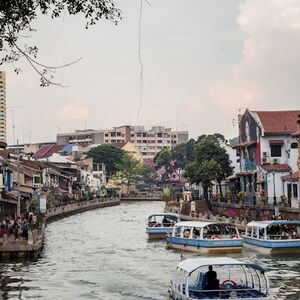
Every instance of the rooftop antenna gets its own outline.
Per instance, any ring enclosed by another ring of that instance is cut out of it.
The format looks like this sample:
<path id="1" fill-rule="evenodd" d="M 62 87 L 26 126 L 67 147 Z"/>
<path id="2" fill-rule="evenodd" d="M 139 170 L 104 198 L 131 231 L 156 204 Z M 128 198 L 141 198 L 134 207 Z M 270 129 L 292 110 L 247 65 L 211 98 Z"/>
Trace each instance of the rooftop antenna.
<path id="1" fill-rule="evenodd" d="M 16 143 L 15 128 L 14 114 L 15 110 L 20 109 L 18 108 L 23 108 L 26 106 L 9 106 L 11 107 L 7 107 L 11 110 L 12 121 L 12 125 L 13 137 L 13 144 L 15 145 Z"/>

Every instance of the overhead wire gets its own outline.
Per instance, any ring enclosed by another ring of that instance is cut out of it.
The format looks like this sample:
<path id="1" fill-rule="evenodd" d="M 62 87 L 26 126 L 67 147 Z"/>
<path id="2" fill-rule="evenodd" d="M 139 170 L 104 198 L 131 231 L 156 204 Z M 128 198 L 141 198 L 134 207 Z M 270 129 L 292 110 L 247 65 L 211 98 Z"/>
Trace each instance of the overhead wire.
<path id="1" fill-rule="evenodd" d="M 143 104 L 143 97 L 144 79 L 143 74 L 144 76 L 144 70 L 142 56 L 141 51 L 141 47 L 142 39 L 141 33 L 143 10 L 143 1 L 145 1 L 150 7 L 151 5 L 151 3 L 147 0 L 140 0 L 139 22 L 138 31 L 138 58 L 140 66 L 140 99 L 139 107 L 137 113 L 137 120 L 139 120 L 140 115 Z"/>
<path id="2" fill-rule="evenodd" d="M 140 100 L 139 107 L 137 113 L 137 121 L 139 118 L 143 103 L 143 63 L 141 53 L 141 25 L 142 21 L 143 5 L 143 0 L 140 0 L 140 7 L 139 20 L 138 39 L 138 58 L 140 66 Z"/>

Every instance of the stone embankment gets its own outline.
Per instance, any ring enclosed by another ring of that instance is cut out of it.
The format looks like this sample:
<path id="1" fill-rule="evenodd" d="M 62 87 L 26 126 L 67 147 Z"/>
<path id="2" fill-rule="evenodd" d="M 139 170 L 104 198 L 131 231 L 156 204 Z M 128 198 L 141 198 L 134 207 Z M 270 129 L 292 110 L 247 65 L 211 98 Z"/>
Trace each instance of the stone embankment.
<path id="1" fill-rule="evenodd" d="M 75 214 L 94 209 L 102 207 L 112 206 L 120 204 L 120 198 L 112 198 L 110 199 L 97 199 L 89 201 L 77 203 L 70 204 L 60 207 L 53 208 L 48 210 L 43 219 L 38 229 L 29 230 L 28 239 L 27 241 L 22 238 L 15 239 L 15 236 L 11 235 L 7 236 L 5 233 L 3 237 L 4 238 L 0 238 L 0 258 L 13 258 L 30 257 L 34 257 L 38 255 L 42 247 L 43 243 L 46 223 Z"/>

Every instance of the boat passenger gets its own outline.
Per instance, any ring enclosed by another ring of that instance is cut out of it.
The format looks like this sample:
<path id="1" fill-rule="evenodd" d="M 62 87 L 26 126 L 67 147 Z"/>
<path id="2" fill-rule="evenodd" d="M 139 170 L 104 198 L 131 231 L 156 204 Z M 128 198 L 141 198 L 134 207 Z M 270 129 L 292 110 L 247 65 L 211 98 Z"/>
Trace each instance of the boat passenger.
<path id="1" fill-rule="evenodd" d="M 209 270 L 205 275 L 205 286 L 207 290 L 210 290 L 219 289 L 219 284 L 217 278 L 217 274 L 214 270 L 213 272 L 213 268 L 210 264 L 208 268 Z"/>

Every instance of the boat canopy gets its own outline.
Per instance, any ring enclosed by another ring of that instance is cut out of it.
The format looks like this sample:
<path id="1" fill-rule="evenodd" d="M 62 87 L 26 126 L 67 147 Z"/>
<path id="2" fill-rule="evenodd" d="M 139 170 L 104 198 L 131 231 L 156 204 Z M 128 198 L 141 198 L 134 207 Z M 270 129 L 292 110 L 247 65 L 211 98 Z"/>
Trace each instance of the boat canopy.
<path id="1" fill-rule="evenodd" d="M 228 266 L 233 265 L 246 265 L 258 270 L 264 272 L 263 268 L 259 266 L 254 264 L 241 261 L 227 257 L 211 257 L 206 258 L 188 259 L 181 261 L 177 266 L 177 268 L 181 269 L 190 274 L 191 273 L 197 269 L 204 266 L 210 266 L 208 265 L 217 266 L 224 265 Z"/>
<path id="2" fill-rule="evenodd" d="M 155 214 L 151 214 L 148 218 L 149 219 L 153 217 L 160 216 L 168 216 L 173 217 L 178 219 L 181 217 L 177 214 L 173 213 L 153 213 Z"/>
<path id="3" fill-rule="evenodd" d="M 210 225 L 220 225 L 231 226 L 235 227 L 236 226 L 230 223 L 218 222 L 208 222 L 190 221 L 186 221 L 184 222 L 180 222 L 175 225 L 177 227 L 181 226 L 182 227 L 192 227 L 203 228 Z"/>
<path id="4" fill-rule="evenodd" d="M 300 221 L 296 221 L 280 220 L 274 220 L 270 221 L 255 221 L 251 222 L 246 225 L 248 227 L 252 227 L 267 228 L 268 226 L 275 225 L 295 225 L 300 226 Z"/>

